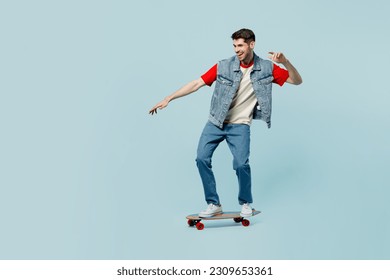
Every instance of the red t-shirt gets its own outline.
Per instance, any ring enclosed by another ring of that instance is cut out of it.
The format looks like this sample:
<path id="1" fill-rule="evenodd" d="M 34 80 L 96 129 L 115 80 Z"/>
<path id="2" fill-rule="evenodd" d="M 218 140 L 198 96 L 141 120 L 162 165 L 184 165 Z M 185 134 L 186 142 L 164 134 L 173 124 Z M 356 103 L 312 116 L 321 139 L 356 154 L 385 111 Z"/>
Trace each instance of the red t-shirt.
<path id="1" fill-rule="evenodd" d="M 274 63 L 273 72 L 273 76 L 274 78 L 273 83 L 279 84 L 281 86 L 285 83 L 289 76 L 288 72 L 287 70 L 282 68 L 275 64 Z M 206 84 L 206 85 L 211 86 L 216 79 L 217 77 L 217 64 L 216 64 L 212 67 L 204 74 L 201 77 Z M 241 67 L 247 68 L 252 66 L 254 62 L 250 63 L 252 64 L 246 65 L 240 64 Z"/>

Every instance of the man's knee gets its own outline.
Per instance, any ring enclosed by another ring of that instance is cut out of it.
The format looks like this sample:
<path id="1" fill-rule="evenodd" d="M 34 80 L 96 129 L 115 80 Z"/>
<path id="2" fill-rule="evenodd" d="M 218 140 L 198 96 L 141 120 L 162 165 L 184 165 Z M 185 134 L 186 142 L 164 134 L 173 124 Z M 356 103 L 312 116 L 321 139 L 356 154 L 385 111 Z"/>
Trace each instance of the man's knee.
<path id="1" fill-rule="evenodd" d="M 250 169 L 249 161 L 241 162 L 236 162 L 236 160 L 233 164 L 233 169 L 237 171 L 245 170 Z"/>
<path id="2" fill-rule="evenodd" d="M 198 166 L 199 164 L 204 165 L 205 165 L 209 166 L 211 163 L 211 159 L 207 155 L 200 153 L 198 153 L 196 158 L 195 160 Z"/>

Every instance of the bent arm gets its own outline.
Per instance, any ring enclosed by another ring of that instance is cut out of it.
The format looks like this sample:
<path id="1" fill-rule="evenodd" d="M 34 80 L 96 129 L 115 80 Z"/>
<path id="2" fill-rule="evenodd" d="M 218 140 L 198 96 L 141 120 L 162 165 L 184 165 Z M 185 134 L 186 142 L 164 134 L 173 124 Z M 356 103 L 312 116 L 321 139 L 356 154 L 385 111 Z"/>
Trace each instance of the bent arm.
<path id="1" fill-rule="evenodd" d="M 205 85 L 205 83 L 202 78 L 198 78 L 198 79 L 192 81 L 188 83 L 170 95 L 166 97 L 161 101 L 154 106 L 149 112 L 149 114 L 152 114 L 157 113 L 157 109 L 161 110 L 162 109 L 166 107 L 167 107 L 168 103 L 173 100 L 187 95 L 196 91 Z"/>
<path id="2" fill-rule="evenodd" d="M 268 57 L 274 62 L 283 64 L 289 74 L 289 78 L 285 81 L 291 84 L 298 85 L 302 83 L 302 79 L 296 68 L 292 65 L 290 61 L 285 57 L 283 53 L 278 52 L 278 53 L 273 52 L 269 52 L 270 56 Z"/>
<path id="3" fill-rule="evenodd" d="M 291 84 L 298 85 L 302 83 L 302 79 L 299 73 L 295 67 L 291 64 L 289 60 L 285 60 L 287 61 L 283 63 L 284 67 L 285 67 L 289 74 L 289 78 L 286 81 L 286 82 Z"/>

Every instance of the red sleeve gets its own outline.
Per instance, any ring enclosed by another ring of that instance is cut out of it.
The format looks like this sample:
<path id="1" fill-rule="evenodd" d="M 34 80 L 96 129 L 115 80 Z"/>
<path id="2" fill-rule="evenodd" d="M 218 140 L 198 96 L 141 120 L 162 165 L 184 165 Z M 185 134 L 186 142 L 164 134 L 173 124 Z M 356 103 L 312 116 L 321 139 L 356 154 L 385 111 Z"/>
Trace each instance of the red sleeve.
<path id="1" fill-rule="evenodd" d="M 214 66 L 209 69 L 206 73 L 201 76 L 206 85 L 211 86 L 216 79 L 217 77 L 217 64 L 214 65 Z"/>
<path id="2" fill-rule="evenodd" d="M 279 84 L 281 86 L 284 84 L 289 77 L 289 74 L 287 70 L 282 68 L 275 64 L 274 63 L 273 72 L 273 76 L 274 78 L 273 83 Z"/>

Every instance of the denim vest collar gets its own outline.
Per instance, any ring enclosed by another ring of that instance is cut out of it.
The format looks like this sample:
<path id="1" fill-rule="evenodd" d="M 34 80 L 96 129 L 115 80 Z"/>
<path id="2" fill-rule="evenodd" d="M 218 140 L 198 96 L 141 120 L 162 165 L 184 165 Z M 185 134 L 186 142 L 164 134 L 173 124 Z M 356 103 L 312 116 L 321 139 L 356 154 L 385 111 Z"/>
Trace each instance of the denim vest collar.
<path id="1" fill-rule="evenodd" d="M 261 69 L 261 61 L 260 57 L 257 56 L 255 52 L 253 60 L 254 58 L 253 70 L 256 71 L 260 71 Z M 237 56 L 234 56 L 233 67 L 233 71 L 240 71 L 240 62 Z"/>

